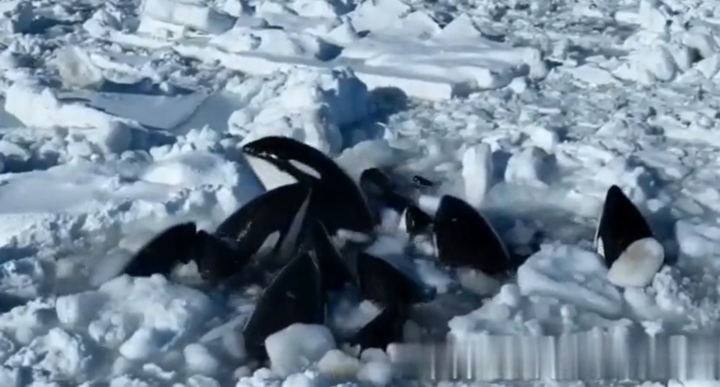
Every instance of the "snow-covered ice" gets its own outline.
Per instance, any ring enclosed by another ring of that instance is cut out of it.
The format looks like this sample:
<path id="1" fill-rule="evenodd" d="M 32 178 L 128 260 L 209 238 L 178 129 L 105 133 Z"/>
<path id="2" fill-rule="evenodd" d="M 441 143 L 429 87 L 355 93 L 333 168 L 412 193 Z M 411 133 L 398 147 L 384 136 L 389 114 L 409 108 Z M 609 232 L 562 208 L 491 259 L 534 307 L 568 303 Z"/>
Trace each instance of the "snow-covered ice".
<path id="1" fill-rule="evenodd" d="M 265 346 L 274 371 L 281 376 L 287 376 L 302 371 L 310 365 L 319 361 L 331 350 L 336 348 L 336 344 L 332 334 L 327 327 L 320 325 L 294 324 L 269 336 L 265 341 Z"/>
<path id="2" fill-rule="evenodd" d="M 183 386 L 302 387 L 348 383 L 382 386 L 396 382 L 397 375 L 381 350 L 350 353 L 325 328 L 296 326 L 270 337 L 272 364 L 258 366 L 245 354 L 240 330 L 254 307 L 255 295 L 242 293 L 227 298 L 195 285 L 195 268 L 187 264 L 170 278 L 110 278 L 132 253 L 167 226 L 191 219 L 209 231 L 237 208 L 264 192 L 264 181 L 253 174 L 240 149 L 246 142 L 268 135 L 290 136 L 328 153 L 355 178 L 368 167 L 392 168 L 404 177 L 418 174 L 438 184 L 419 203 L 428 212 L 436 211 L 438 194 L 452 194 L 467 200 L 492 222 L 518 262 L 517 276 L 500 282 L 469 269 L 448 270 L 426 255 L 434 246 L 422 239 L 409 251 L 400 239 L 374 249 L 415 270 L 417 277 L 444 298 L 428 307 L 436 324 L 458 336 L 559 334 L 629 324 L 662 327 L 662 334 L 716 331 L 720 328 L 720 220 L 719 160 L 720 32 L 716 2 L 657 0 L 598 1 L 246 0 L 140 0 L 108 2 L 0 0 L 0 369 L 0 386 Z M 623 264 L 607 269 L 591 244 L 606 189 L 617 184 L 647 217 L 658 243 L 642 244 L 626 255 L 649 257 L 647 275 L 629 278 Z M 332 315 L 333 329 L 357 329 L 380 311 L 363 302 Z M 421 320 L 406 325 L 406 337 L 417 335 Z M 450 302 L 457 292 L 469 296 L 470 304 Z"/>

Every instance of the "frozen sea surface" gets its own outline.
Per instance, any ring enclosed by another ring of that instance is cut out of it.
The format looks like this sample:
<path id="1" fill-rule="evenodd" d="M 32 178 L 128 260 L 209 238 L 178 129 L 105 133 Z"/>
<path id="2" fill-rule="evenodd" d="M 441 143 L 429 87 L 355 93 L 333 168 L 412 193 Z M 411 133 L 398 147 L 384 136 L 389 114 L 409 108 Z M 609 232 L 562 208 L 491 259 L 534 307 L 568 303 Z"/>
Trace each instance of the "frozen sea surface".
<path id="1" fill-rule="evenodd" d="M 398 383 L 383 351 L 370 351 L 358 359 L 343 353 L 323 327 L 295 326 L 273 336 L 274 365 L 256 370 L 247 360 L 238 329 L 253 309 L 253 298 L 240 295 L 227 301 L 182 282 L 193 277 L 194 267 L 183 268 L 176 278 L 116 278 L 96 288 L 89 283 L 89 269 L 102 258 L 127 256 L 166 226 L 190 219 L 209 230 L 263 190 L 241 157 L 240 146 L 253 139 L 272 134 L 294 137 L 327 153 L 356 177 L 366 167 L 385 166 L 440 182 L 439 191 L 463 197 L 486 215 L 516 255 L 528 257 L 513 280 L 491 287 L 474 272 L 453 273 L 427 260 L 417 262 L 420 276 L 441 294 L 462 285 L 473 291 L 490 291 L 468 309 L 435 311 L 454 334 L 549 335 L 631 323 L 671 333 L 716 332 L 720 315 L 720 157 L 718 72 L 720 68 L 718 4 L 711 1 L 472 0 L 468 1 L 339 0 L 89 1 L 1 0 L 0 5 L 0 309 L 0 386 L 188 386 L 306 387 L 345 383 L 379 386 Z M 610 283 L 591 242 L 606 189 L 618 184 L 647 217 L 671 264 L 663 268 L 646 288 L 619 289 Z M 353 325 L 378 311 L 364 305 L 343 323 Z"/>

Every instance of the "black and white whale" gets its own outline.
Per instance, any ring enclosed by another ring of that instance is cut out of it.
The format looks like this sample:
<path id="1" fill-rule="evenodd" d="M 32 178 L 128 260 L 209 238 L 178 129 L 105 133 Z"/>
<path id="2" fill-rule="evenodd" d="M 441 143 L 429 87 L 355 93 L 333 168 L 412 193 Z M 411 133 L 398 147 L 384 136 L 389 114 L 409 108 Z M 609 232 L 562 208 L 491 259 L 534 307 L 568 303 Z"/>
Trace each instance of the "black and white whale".
<path id="1" fill-rule="evenodd" d="M 404 187 L 398 187 L 388 175 L 378 168 L 368 168 L 362 172 L 359 181 L 360 186 L 377 209 L 377 216 L 380 220 L 382 229 L 391 231 L 399 227 L 408 233 L 412 237 L 428 232 L 433 219 L 418 207 L 415 202 L 418 193 L 409 191 Z M 428 180 L 416 175 L 413 181 L 422 181 L 430 184 Z"/>
<path id="2" fill-rule="evenodd" d="M 96 285 L 118 275 L 125 274 L 135 277 L 144 277 L 159 274 L 169 277 L 178 266 L 194 261 L 202 278 L 215 284 L 228 279 L 243 271 L 249 272 L 243 279 L 248 280 L 256 274 L 262 276 L 275 272 L 284 266 L 297 252 L 302 236 L 302 222 L 306 215 L 309 203 L 310 190 L 302 184 L 297 183 L 277 188 L 255 198 L 230 215 L 213 233 L 198 229 L 194 222 L 186 222 L 174 225 L 160 232 L 133 254 L 106 260 L 95 266 L 91 281 Z M 263 278 L 253 277 L 262 282 Z"/>
<path id="3" fill-rule="evenodd" d="M 348 344 L 358 346 L 363 350 L 369 348 L 379 348 L 385 350 L 389 344 L 394 343 L 402 342 L 404 338 L 403 331 L 405 325 L 409 318 L 409 306 L 405 305 L 392 305 L 383 307 L 379 314 L 345 340 Z"/>
<path id="4" fill-rule="evenodd" d="M 466 267 L 476 269 L 491 277 L 504 276 L 511 270 L 511 258 L 507 248 L 492 225 L 474 208 L 462 199 L 449 195 L 443 195 L 440 199 L 433 221 L 433 235 L 439 261 L 451 267 Z"/>
<path id="5" fill-rule="evenodd" d="M 309 232 L 302 248 L 305 250 L 312 250 L 317 257 L 321 270 L 327 274 L 323 276 L 324 288 L 328 291 L 342 291 L 346 285 L 356 283 L 356 272 L 351 265 L 352 261 L 344 257 L 332 241 L 324 225 L 317 219 L 310 219 Z"/>
<path id="6" fill-rule="evenodd" d="M 348 284 L 358 290 L 362 298 L 373 302 L 384 310 L 366 326 L 354 334 L 350 340 L 354 344 L 358 344 L 362 349 L 377 346 L 383 349 L 392 342 L 398 340 L 398 326 L 402 327 L 407 318 L 407 313 L 397 311 L 405 311 L 410 305 L 428 300 L 430 295 L 423 285 L 404 268 L 386 259 L 374 256 L 363 249 L 353 248 L 338 249 L 324 224 L 325 218 L 320 208 L 312 209 L 313 203 L 328 204 L 324 202 L 315 202 L 316 198 L 323 198 L 323 193 L 318 190 L 319 182 L 301 177 L 298 182 L 312 188 L 311 203 L 307 218 L 309 232 L 303 235 L 304 241 L 298 254 L 312 254 L 319 269 L 320 285 L 324 292 L 342 291 Z M 260 305 L 282 305 L 283 299 L 274 299 L 285 293 L 273 290 L 287 286 L 295 286 L 296 282 L 284 281 L 279 275 L 267 289 L 258 304 L 259 311 L 265 310 Z M 268 334 L 252 329 L 245 329 L 246 339 L 258 343 L 267 338 Z M 263 320 L 276 318 L 271 314 L 258 312 L 251 319 L 256 326 L 264 326 Z M 283 319 L 285 328 L 293 322 L 301 322 L 302 314 L 294 320 L 289 312 Z M 308 281 L 306 286 L 315 289 L 315 277 L 306 276 L 301 281 Z M 286 187 L 297 183 L 289 183 Z"/>
<path id="7" fill-rule="evenodd" d="M 390 313 L 389 311 L 405 311 L 411 304 L 427 300 L 427 293 L 420 283 L 415 280 L 399 267 L 386 260 L 352 249 L 353 256 L 349 258 L 337 250 L 319 220 L 306 218 L 305 222 L 311 224 L 307 233 L 302 234 L 305 239 L 296 259 L 283 268 L 261 295 L 255 310 L 242 331 L 250 354 L 260 360 L 266 359 L 263 343 L 268 336 L 295 323 L 325 324 L 326 313 L 321 315 L 316 311 L 327 309 L 327 292 L 342 291 L 348 284 L 358 290 L 363 299 L 370 300 L 384 310 L 363 328 L 351 335 L 350 343 L 365 348 L 375 347 L 384 349 L 390 343 L 398 340 L 398 326 L 402 327 L 407 318 L 407 313 Z M 312 311 L 285 306 L 294 301 Z M 281 307 L 281 312 L 272 313 Z"/>
<path id="8" fill-rule="evenodd" d="M 379 257 L 362 251 L 355 260 L 356 269 L 358 281 L 357 285 L 364 299 L 372 301 L 382 306 L 391 307 L 405 306 L 428 301 L 431 297 L 426 288 L 413 274 L 412 269 L 405 268 L 389 259 L 384 257 Z"/>
<path id="9" fill-rule="evenodd" d="M 328 291 L 343 291 L 347 284 L 358 290 L 362 298 L 374 303 L 383 311 L 349 339 L 365 348 L 376 346 L 382 348 L 398 338 L 398 329 L 407 319 L 407 311 L 412 305 L 425 302 L 433 297 L 408 268 L 414 264 L 404 256 L 395 260 L 377 255 L 382 249 L 371 249 L 378 238 L 376 231 L 377 219 L 372 212 L 365 192 L 335 162 L 314 148 L 285 137 L 269 137 L 247 144 L 243 150 L 248 155 L 265 160 L 276 169 L 292 177 L 288 183 L 278 185 L 246 204 L 228 217 L 213 233 L 193 229 L 186 234 L 185 254 L 173 256 L 181 262 L 195 260 L 203 278 L 216 283 L 237 275 L 257 273 L 266 275 L 265 289 L 254 312 L 243 331 L 250 353 L 260 358 L 264 356 L 263 340 L 271 334 L 293 323 L 323 323 Z M 457 266 L 464 265 L 495 273 L 495 267 L 485 261 L 498 258 L 493 254 L 476 254 L 472 260 L 470 251 L 485 251 L 487 246 L 474 244 L 478 239 L 490 244 L 491 238 L 477 237 L 473 232 L 485 236 L 489 225 L 477 212 L 459 199 L 447 196 L 438 198 L 428 195 L 404 196 L 379 174 L 375 174 L 368 182 L 379 189 L 374 194 L 372 190 L 367 196 L 378 194 L 386 207 L 393 199 L 418 209 L 418 214 L 431 220 L 441 262 Z M 359 232 L 372 237 L 367 244 L 337 243 L 342 230 Z M 468 227 L 473 231 L 465 234 L 473 243 L 458 244 L 458 224 Z M 252 275 L 244 277 L 242 286 L 254 281 Z M 286 307 L 291 297 L 298 307 Z M 142 250 L 135 257 L 147 256 Z M 162 266 L 161 274 L 168 271 Z"/>
<path id="10" fill-rule="evenodd" d="M 122 272 L 130 276 L 140 277 L 149 276 L 156 274 L 169 275 L 176 266 L 181 263 L 189 263 L 193 258 L 191 254 L 192 249 L 195 243 L 195 236 L 197 231 L 195 223 L 187 222 L 169 227 L 160 233 L 142 247 L 124 268 Z"/>
<path id="11" fill-rule="evenodd" d="M 194 259 L 193 250 L 197 242 L 196 238 L 197 228 L 195 222 L 183 222 L 166 228 L 151 239 L 133 254 L 111 255 L 95 263 L 91 269 L 90 278 L 90 283 L 95 286 L 99 286 L 106 281 L 120 275 L 125 274 L 136 277 L 147 277 L 157 274 L 168 276 L 180 265 L 189 263 Z"/>
<path id="12" fill-rule="evenodd" d="M 313 252 L 303 252 L 282 269 L 270 285 L 265 289 L 257 303 L 254 311 L 246 323 L 242 332 L 247 353 L 256 360 L 267 360 L 267 354 L 264 343 L 269 336 L 295 323 L 314 324 L 324 324 L 326 320 L 327 308 L 326 292 L 323 288 L 322 274 L 318 260 Z"/>
<path id="13" fill-rule="evenodd" d="M 655 239 L 648 223 L 640 211 L 618 186 L 612 185 L 607 191 L 604 203 L 598 221 L 594 239 L 594 244 L 598 254 L 603 257 L 608 270 L 608 280 L 619 287 L 643 287 L 649 284 L 654 276 L 663 265 L 665 256 L 662 244 Z"/>
<path id="14" fill-rule="evenodd" d="M 235 276 L 242 272 L 247 275 L 239 278 L 245 282 L 265 284 L 273 274 L 286 265 L 297 253 L 304 238 L 304 233 L 308 232 L 307 219 L 312 192 L 303 185 L 297 183 L 279 187 L 257 197 L 238 209 L 219 225 L 213 235 L 202 232 L 207 240 L 203 243 L 197 243 L 195 257 L 199 272 L 203 279 L 217 283 Z M 227 254 L 220 254 L 213 248 L 219 245 L 232 247 L 224 250 Z"/>
<path id="15" fill-rule="evenodd" d="M 268 336 L 295 323 L 326 324 L 327 292 L 338 289 L 331 288 L 325 278 L 333 275 L 333 268 L 322 264 L 321 259 L 314 250 L 302 251 L 299 257 L 286 266 L 262 294 L 252 315 L 243 329 L 247 352 L 260 361 L 267 358 L 263 343 Z M 364 299 L 371 301 L 381 309 L 380 313 L 364 326 L 347 337 L 337 338 L 352 345 L 358 345 L 361 349 L 372 348 L 386 349 L 389 344 L 402 341 L 402 328 L 409 317 L 407 312 L 414 302 L 425 301 L 420 284 L 410 282 L 401 271 L 381 258 L 366 256 L 357 260 L 358 264 L 357 276 L 348 281 L 358 290 Z"/>
<path id="16" fill-rule="evenodd" d="M 431 232 L 439 261 L 451 267 L 466 267 L 478 270 L 491 277 L 501 276 L 509 273 L 511 266 L 511 259 L 507 248 L 493 227 L 480 213 L 464 200 L 451 195 L 433 196 L 419 192 L 401 193 L 390 177 L 377 168 L 371 168 L 361 173 L 360 184 L 369 196 L 382 203 L 395 213 L 403 212 L 406 231 L 411 236 Z M 433 187 L 433 183 L 417 174 L 413 179 L 414 183 L 423 187 Z"/>
<path id="17" fill-rule="evenodd" d="M 389 233 L 395 230 L 400 222 L 401 215 L 408 206 L 412 204 L 411 200 L 404 196 L 396 192 L 397 188 L 396 185 L 387 174 L 378 168 L 373 167 L 363 170 L 359 178 L 358 184 L 365 195 L 373 210 L 378 221 L 378 228 Z"/>
<path id="18" fill-rule="evenodd" d="M 244 145 L 242 150 L 246 158 L 266 188 L 298 182 L 312 188 L 315 192 L 310 208 L 310 213 L 321 220 L 330 233 L 334 235 L 340 230 L 369 235 L 374 232 L 376 220 L 362 191 L 349 175 L 331 159 L 320 151 L 306 144 L 288 137 L 278 136 L 267 136 Z"/>

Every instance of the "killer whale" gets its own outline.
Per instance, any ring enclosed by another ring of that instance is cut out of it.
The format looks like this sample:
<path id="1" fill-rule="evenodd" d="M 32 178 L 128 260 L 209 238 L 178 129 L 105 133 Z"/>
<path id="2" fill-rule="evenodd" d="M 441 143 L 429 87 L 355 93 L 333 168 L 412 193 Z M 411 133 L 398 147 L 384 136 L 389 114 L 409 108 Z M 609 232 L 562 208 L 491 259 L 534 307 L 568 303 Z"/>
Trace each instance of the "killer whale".
<path id="1" fill-rule="evenodd" d="M 511 269 L 511 261 L 509 253 L 504 243 L 490 223 L 478 211 L 465 201 L 452 195 L 442 195 L 433 224 L 434 240 L 437 251 L 438 260 L 443 263 L 455 267 L 462 266 L 476 269 L 490 276 L 500 276 L 508 274 Z"/>
<path id="2" fill-rule="evenodd" d="M 92 275 L 91 282 L 97 285 L 115 276 L 124 274 L 135 277 L 146 277 L 155 274 L 169 276 L 178 265 L 195 261 L 201 278 L 216 284 L 233 276 L 244 269 L 257 255 L 273 233 L 279 234 L 278 242 L 272 244 L 275 249 L 284 249 L 269 255 L 277 259 L 284 257 L 286 261 L 296 252 L 302 228 L 298 226 L 293 227 L 294 218 L 305 218 L 310 192 L 302 183 L 282 187 L 259 196 L 252 200 L 232 214 L 212 233 L 198 229 L 195 223 L 187 222 L 174 225 L 160 232 L 141 248 L 128 257 L 117 257 L 112 261 L 106 260 L 95 266 Z M 275 271 L 282 266 L 288 262 L 275 262 Z M 262 262 L 263 270 L 268 270 L 267 262 Z"/>
<path id="3" fill-rule="evenodd" d="M 372 207 L 375 216 L 378 221 L 379 229 L 389 232 L 394 232 L 397 228 L 403 212 L 408 206 L 412 205 L 410 199 L 396 192 L 397 187 L 390 177 L 378 168 L 374 167 L 363 170 L 359 178 L 359 185 Z"/>
<path id="4" fill-rule="evenodd" d="M 309 234 L 304 248 L 310 250 L 314 250 L 323 274 L 323 282 L 324 288 L 328 291 L 338 291 L 343 290 L 346 284 L 355 284 L 355 271 L 350 267 L 347 259 L 343 258 L 341 254 L 332 242 L 322 222 L 316 219 L 311 219 Z"/>
<path id="5" fill-rule="evenodd" d="M 261 260 L 261 256 L 268 255 L 283 242 L 290 245 L 295 243 L 299 235 L 292 235 L 288 238 L 293 222 L 309 194 L 309 188 L 299 183 L 295 183 L 278 187 L 255 198 L 243 205 L 224 220 L 216 229 L 213 235 L 203 234 L 202 238 L 206 240 L 209 247 L 201 245 L 201 250 L 197 257 L 200 273 L 205 279 L 213 281 L 223 281 L 234 275 L 254 258 Z M 224 240 L 231 244 L 235 254 L 217 254 L 210 247 L 219 246 L 218 239 Z M 279 236 L 276 241 L 269 240 L 274 235 Z M 271 245 L 267 246 L 268 240 Z"/>
<path id="6" fill-rule="evenodd" d="M 404 222 L 404 230 L 412 237 L 427 232 L 432 222 L 432 218 L 426 213 L 419 208 L 412 198 L 399 192 L 402 189 L 396 185 L 387 174 L 378 168 L 368 168 L 361 173 L 360 180 L 360 185 L 367 197 L 371 199 L 379 209 L 377 216 L 381 219 L 385 229 L 392 229 L 394 225 L 402 221 Z M 414 176 L 420 181 L 428 181 L 419 176 Z"/>
<path id="7" fill-rule="evenodd" d="M 133 258 L 129 261 L 120 274 L 125 274 L 135 277 L 146 277 L 156 274 L 160 274 L 168 276 L 179 263 L 188 264 L 193 258 L 191 252 L 196 241 L 195 237 L 197 230 L 195 223 L 191 222 L 185 222 L 168 227 L 153 238 L 134 254 Z"/>
<path id="8" fill-rule="evenodd" d="M 479 270 L 488 275 L 493 276 L 509 274 L 511 267 L 511 258 L 507 248 L 493 227 L 476 209 L 460 198 L 450 195 L 444 195 L 437 197 L 417 193 L 413 197 L 403 196 L 397 192 L 398 188 L 387 175 L 377 168 L 369 168 L 361 174 L 361 185 L 369 194 L 395 211 L 402 211 L 405 231 L 411 237 L 427 233 L 432 235 L 439 261 L 450 266 L 459 267 L 468 267 Z M 412 179 L 414 184 L 425 188 L 435 186 L 432 182 L 416 174 Z"/>
<path id="9" fill-rule="evenodd" d="M 267 286 L 277 273 L 294 257 L 302 250 L 303 242 L 310 231 L 308 225 L 312 218 L 308 218 L 308 211 L 312 196 L 312 190 L 302 190 L 298 192 L 290 189 L 292 185 L 275 188 L 274 192 L 281 191 L 297 194 L 305 192 L 304 198 L 298 209 L 285 207 L 281 213 L 273 213 L 272 201 L 259 200 L 252 204 L 251 211 L 246 211 L 244 217 L 233 216 L 234 230 L 242 230 L 239 237 L 224 245 L 232 245 L 232 249 L 226 250 L 229 254 L 219 254 L 207 250 L 207 245 L 213 245 L 212 241 L 201 247 L 206 254 L 196 254 L 201 274 L 204 279 L 225 286 L 233 286 L 233 281 L 245 286 L 249 283 Z M 227 227 L 221 232 L 217 232 L 212 237 L 215 241 L 227 240 Z M 279 236 L 276 240 L 270 240 L 270 236 L 276 232 Z M 255 216 L 264 216 L 256 220 Z M 269 239 L 271 246 L 266 246 Z M 243 212 L 243 207 L 238 211 Z M 298 203 L 292 203 L 292 207 Z"/>
<path id="10" fill-rule="evenodd" d="M 599 217 L 593 241 L 597 252 L 604 260 L 605 265 L 609 268 L 608 279 L 614 284 L 619 286 L 638 287 L 646 286 L 663 264 L 665 255 L 663 246 L 655 239 L 648 223 L 638 208 L 617 185 L 612 185 L 608 190 Z"/>
<path id="11" fill-rule="evenodd" d="M 433 218 L 423 211 L 418 206 L 412 205 L 405 210 L 403 216 L 405 231 L 412 237 L 423 234 L 429 233 L 434 222 Z"/>
<path id="12" fill-rule="evenodd" d="M 629 247 L 632 242 L 653 236 L 648 223 L 635 205 L 617 185 L 612 185 L 607 191 L 601 211 L 599 215 L 593 241 L 599 255 L 603 256 L 607 267 L 611 267 L 623 251 Z"/>
<path id="13" fill-rule="evenodd" d="M 371 235 L 377 222 L 370 209 L 369 204 L 360 188 L 347 173 L 329 157 L 317 149 L 313 147 L 289 137 L 279 136 L 267 136 L 246 144 L 241 149 L 248 160 L 261 160 L 272 165 L 279 171 L 289 176 L 295 181 L 315 190 L 317 199 L 323 203 L 322 208 L 315 206 L 311 211 L 314 216 L 319 216 L 330 232 L 340 229 Z"/>
<path id="14" fill-rule="evenodd" d="M 249 253 L 242 249 L 237 241 L 231 238 L 215 234 L 211 234 L 204 230 L 198 230 L 196 237 L 196 242 L 193 248 L 194 259 L 196 263 L 199 275 L 205 280 L 213 283 L 217 283 L 241 271 L 250 260 L 251 256 Z"/>
<path id="15" fill-rule="evenodd" d="M 248 351 L 252 356 L 261 358 L 265 355 L 262 343 L 267 336 L 294 322 L 324 323 L 322 313 L 310 313 L 325 308 L 325 293 L 349 282 L 359 288 L 363 298 L 371 300 L 384 310 L 368 326 L 360 330 L 351 340 L 359 340 L 364 348 L 375 346 L 383 347 L 389 342 L 384 337 L 398 338 L 397 329 L 406 320 L 405 313 L 400 313 L 412 304 L 424 301 L 424 295 L 417 283 L 412 283 L 405 273 L 383 259 L 360 251 L 355 256 L 347 259 L 347 249 L 335 250 L 330 236 L 334 230 L 344 229 L 344 217 L 339 216 L 329 199 L 340 195 L 330 174 L 316 173 L 316 169 L 308 170 L 279 158 L 271 158 L 273 163 L 295 174 L 296 182 L 280 186 L 257 198 L 264 210 L 252 211 L 240 208 L 241 216 L 230 217 L 213 233 L 198 231 L 194 239 L 202 248 L 197 255 L 203 271 L 215 277 L 250 269 L 246 260 L 262 246 L 268 234 L 277 231 L 294 237 L 283 237 L 271 252 L 271 256 L 297 254 L 290 262 L 280 261 L 278 272 L 274 273 L 259 302 L 257 308 L 243 330 L 245 338 L 253 348 Z M 271 310 L 289 302 L 286 295 L 301 287 L 308 293 L 302 295 L 294 294 L 302 299 L 307 313 L 300 310 L 285 311 L 279 316 Z M 295 220 L 305 218 L 310 222 L 309 241 L 299 248 L 295 242 L 303 238 L 304 231 L 290 232 L 303 229 Z M 274 212 L 285 214 L 271 226 L 263 226 L 262 220 Z M 419 212 L 436 223 L 442 224 L 442 199 L 434 218 L 418 208 Z M 351 268 L 339 276 L 340 280 L 332 281 L 325 279 L 334 273 L 342 273 L 346 264 Z M 361 199 L 368 200 L 354 181 L 349 180 Z M 413 201 L 398 195 L 398 202 L 413 205 Z M 323 155 L 341 173 L 345 174 L 333 161 Z M 283 322 L 283 326 L 267 324 L 267 321 Z M 249 238 L 254 231 L 260 232 L 261 237 Z M 295 271 L 297 279 L 286 273 Z M 267 199 L 273 194 L 278 195 L 272 200 Z M 316 268 L 310 269 L 309 259 Z M 220 264 L 214 265 L 212 259 L 216 259 Z M 233 262 L 228 266 L 222 266 L 228 261 Z M 375 232 L 374 228 L 368 228 L 371 234 Z M 302 259 L 306 259 L 302 265 L 297 262 Z M 351 208 L 356 204 L 351 203 L 347 206 Z M 243 210 L 250 212 L 242 216 Z M 297 269 L 298 265 L 305 269 Z"/>
<path id="16" fill-rule="evenodd" d="M 368 348 L 378 348 L 384 350 L 392 343 L 403 342 L 403 329 L 405 324 L 408 320 L 409 314 L 407 306 L 401 305 L 394 305 L 382 308 L 381 312 L 365 325 L 351 335 L 345 340 L 349 345 L 358 345 L 362 351 Z"/>
<path id="17" fill-rule="evenodd" d="M 414 278 L 387 260 L 362 251 L 355 261 L 358 283 L 357 285 L 364 299 L 369 300 L 386 307 L 395 307 L 423 302 L 429 299 L 426 289 Z"/>
<path id="18" fill-rule="evenodd" d="M 196 226 L 194 222 L 183 222 L 168 227 L 155 235 L 139 249 L 129 254 L 120 249 L 108 253 L 104 258 L 92 263 L 90 267 L 89 282 L 92 286 L 99 286 L 106 281 L 123 274 L 136 277 L 147 277 L 157 274 L 168 276 L 181 264 L 186 264 L 193 260 L 193 250 L 196 242 Z"/>
<path id="19" fill-rule="evenodd" d="M 360 187 L 368 197 L 381 198 L 385 195 L 397 189 L 396 185 L 385 172 L 383 172 L 380 168 L 372 167 L 373 168 L 368 168 L 362 171 L 359 178 L 359 183 Z"/>
<path id="20" fill-rule="evenodd" d="M 247 353 L 258 361 L 268 359 L 264 344 L 266 337 L 295 323 L 316 324 L 324 324 L 326 317 L 326 297 L 323 288 L 322 274 L 318 260 L 313 252 L 307 251 L 297 256 L 281 270 L 269 286 L 265 289 L 257 302 L 255 309 L 244 326 L 242 332 Z"/>

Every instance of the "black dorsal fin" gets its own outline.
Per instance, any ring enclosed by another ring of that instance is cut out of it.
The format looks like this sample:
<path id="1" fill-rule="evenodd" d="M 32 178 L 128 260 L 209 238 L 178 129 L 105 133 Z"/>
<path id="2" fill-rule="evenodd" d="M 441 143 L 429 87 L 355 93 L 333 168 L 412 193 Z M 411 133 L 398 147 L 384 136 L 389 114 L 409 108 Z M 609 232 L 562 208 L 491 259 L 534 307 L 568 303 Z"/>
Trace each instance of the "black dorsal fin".
<path id="1" fill-rule="evenodd" d="M 594 242 L 600 255 L 604 258 L 607 267 L 611 267 L 621 254 L 635 241 L 654 236 L 646 220 L 638 208 L 624 193 L 617 185 L 612 185 L 607 191 L 604 204 L 598 220 Z"/>
<path id="2" fill-rule="evenodd" d="M 434 221 L 433 230 L 439 260 L 445 264 L 457 267 L 467 267 L 479 270 L 489 276 L 505 275 L 509 272 L 511 265 L 509 252 L 498 234 L 489 222 L 476 210 L 469 204 L 463 200 L 450 195 L 444 195 L 441 199 Z"/>
<path id="3" fill-rule="evenodd" d="M 326 297 L 322 282 L 322 276 L 318 260 L 312 252 L 304 252 L 292 260 L 288 265 L 283 268 L 263 293 L 258 301 L 253 313 L 245 325 L 243 331 L 246 349 L 249 355 L 258 360 L 263 360 L 267 358 L 264 342 L 267 337 L 295 323 L 314 324 L 324 324 L 326 316 Z"/>

